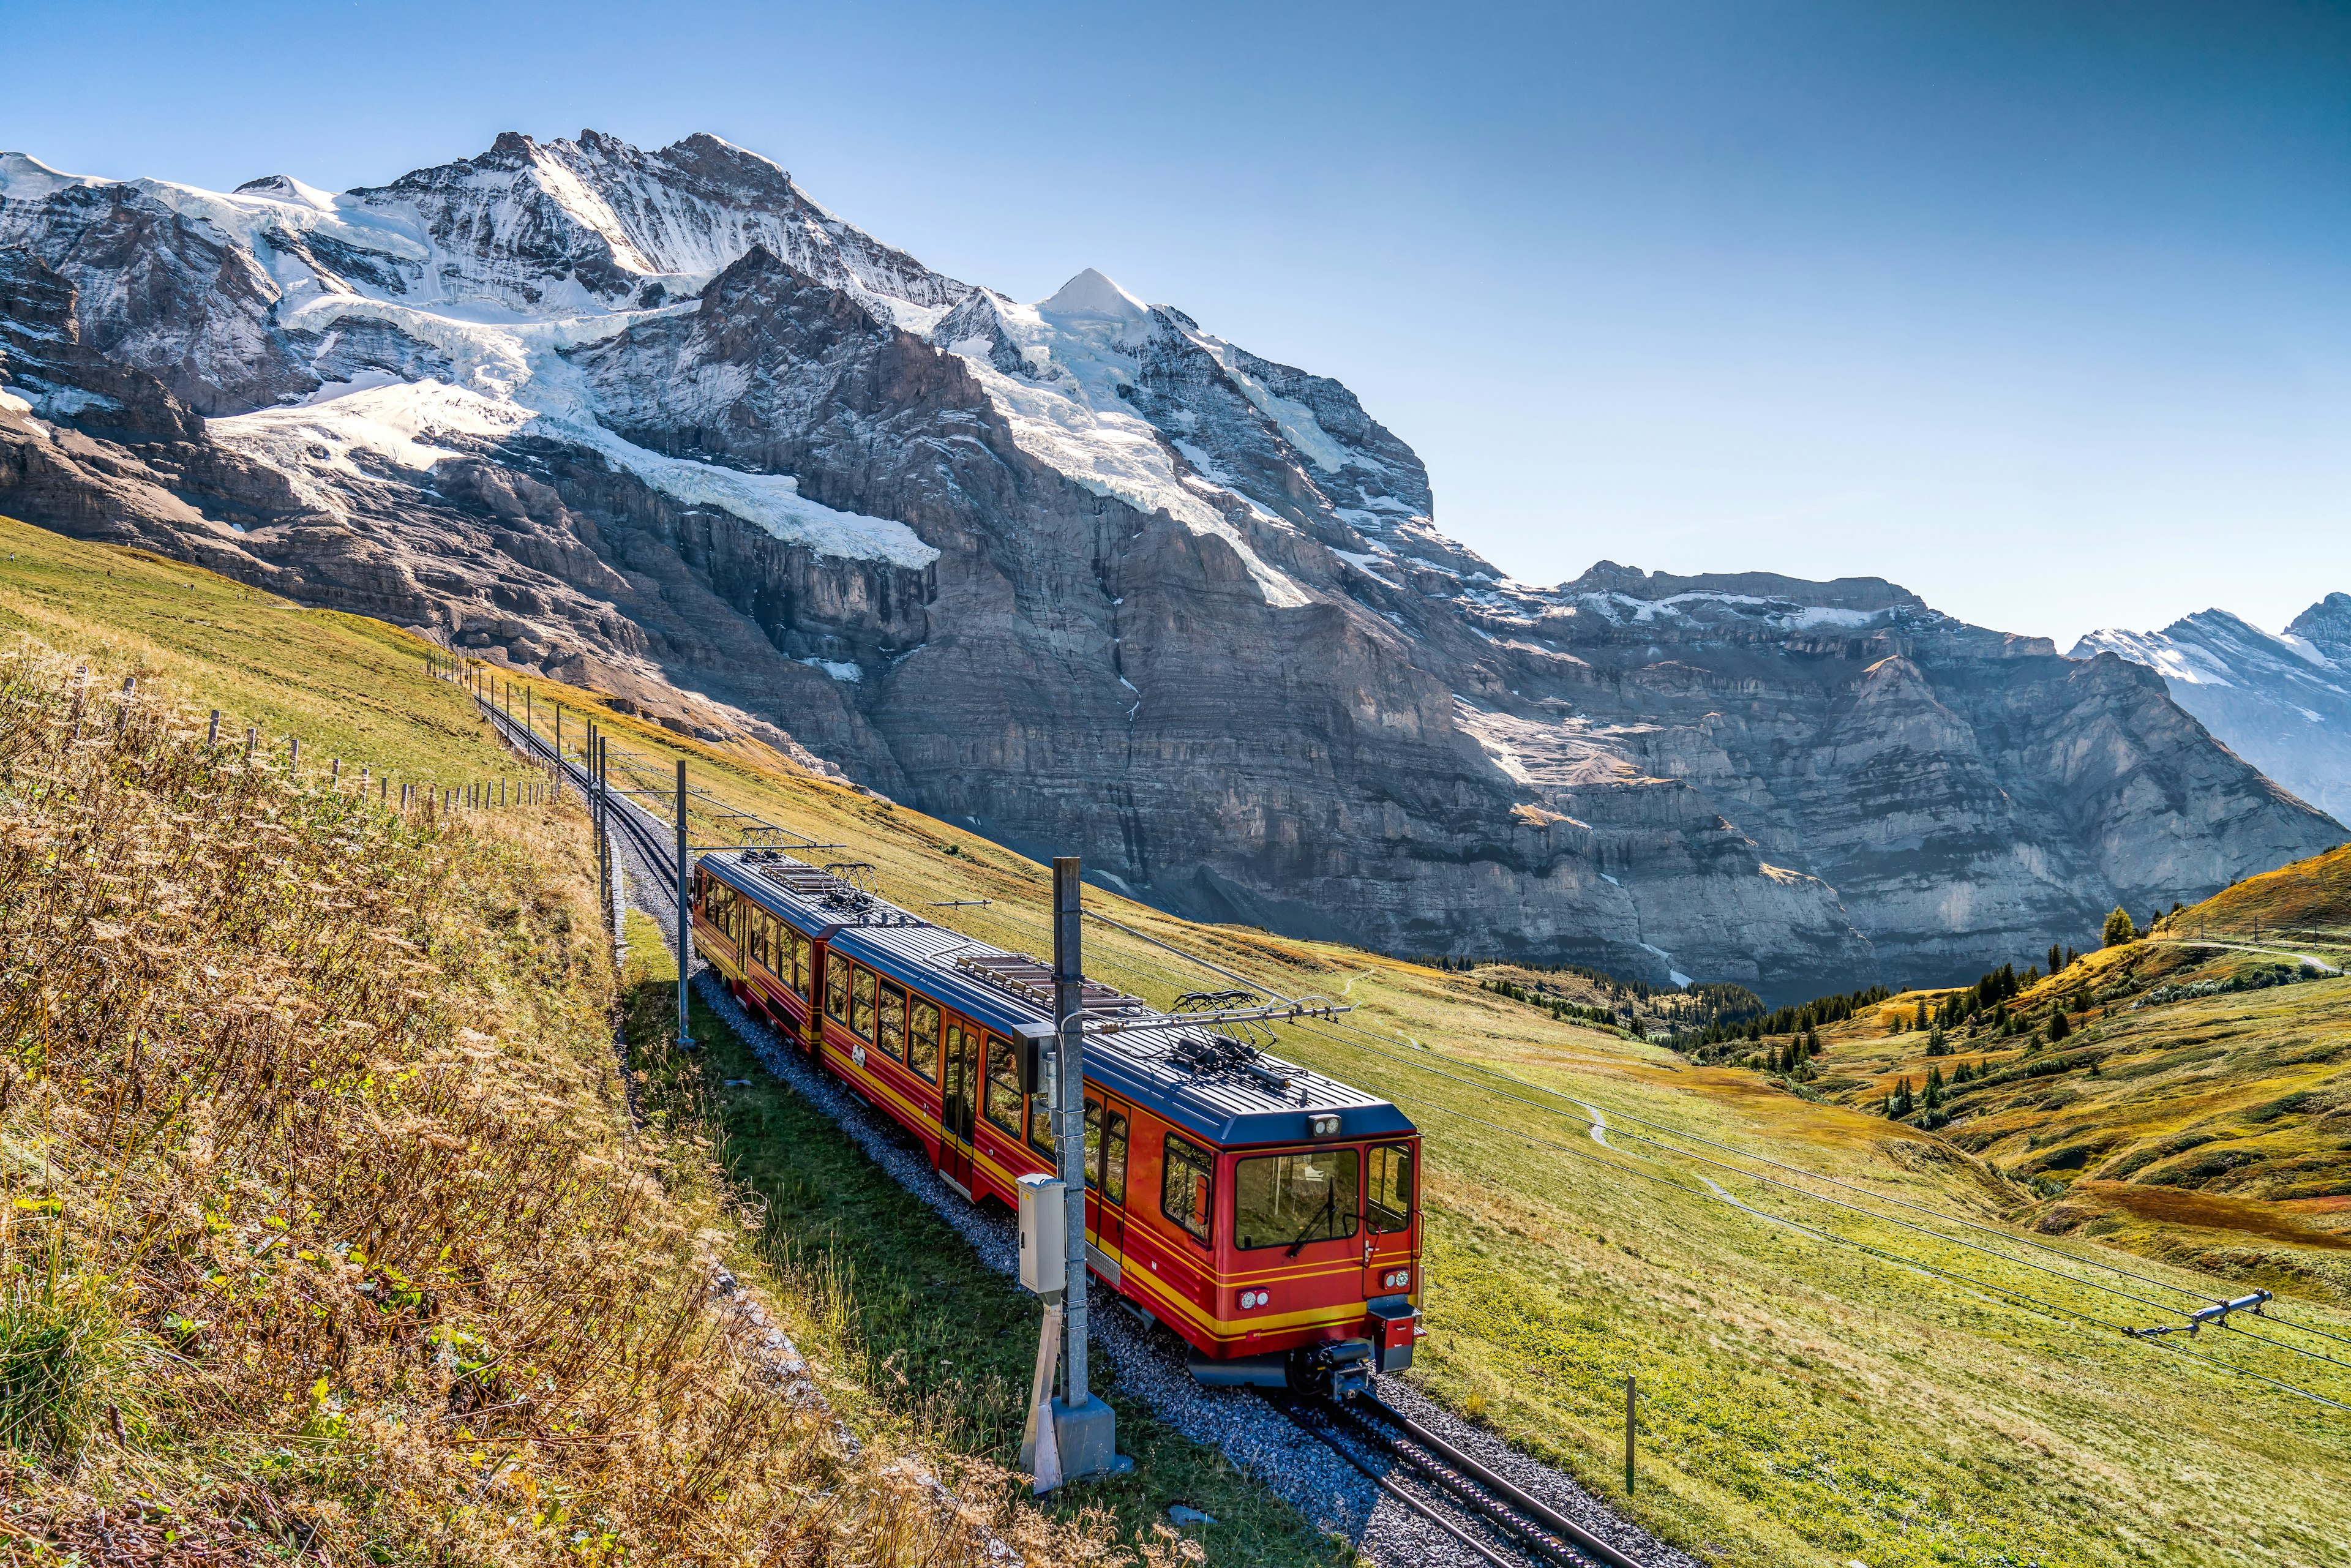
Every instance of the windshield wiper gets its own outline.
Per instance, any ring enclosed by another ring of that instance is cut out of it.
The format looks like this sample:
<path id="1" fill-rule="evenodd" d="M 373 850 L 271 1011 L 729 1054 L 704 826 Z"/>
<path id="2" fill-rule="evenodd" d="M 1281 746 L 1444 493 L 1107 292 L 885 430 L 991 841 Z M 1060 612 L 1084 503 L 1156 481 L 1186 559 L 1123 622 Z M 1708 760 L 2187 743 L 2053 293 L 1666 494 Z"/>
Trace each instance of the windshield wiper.
<path id="1" fill-rule="evenodd" d="M 1336 1186 L 1334 1183 L 1326 1194 L 1325 1201 L 1309 1219 L 1285 1254 L 1289 1258 L 1296 1258 L 1307 1243 L 1311 1232 L 1335 1207 Z"/>

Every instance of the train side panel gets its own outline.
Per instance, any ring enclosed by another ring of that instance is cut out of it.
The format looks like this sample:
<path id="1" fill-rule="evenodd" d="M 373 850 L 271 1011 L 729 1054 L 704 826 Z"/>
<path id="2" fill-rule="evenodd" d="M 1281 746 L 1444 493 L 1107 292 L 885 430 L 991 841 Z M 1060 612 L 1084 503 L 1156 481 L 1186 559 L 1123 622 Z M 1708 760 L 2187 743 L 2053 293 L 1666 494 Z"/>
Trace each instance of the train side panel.
<path id="1" fill-rule="evenodd" d="M 1088 1241 L 1109 1249 L 1093 1254 L 1095 1278 L 1152 1314 L 1209 1359 L 1271 1357 L 1317 1344 L 1370 1338 L 1382 1365 L 1408 1364 L 1420 1297 L 1419 1137 L 1407 1132 L 1375 1140 L 1235 1148 L 1171 1122 L 1132 1092 L 1087 1076 L 1087 1096 L 1129 1119 L 1123 1204 L 1096 1189 L 1090 1195 Z M 937 1009 L 940 1043 L 956 1028 L 985 1042 L 971 1093 L 970 1195 L 1016 1206 L 1019 1176 L 1057 1169 L 1050 1155 L 987 1113 L 1029 1126 L 1031 1105 L 1025 1092 L 1012 1117 L 1001 1077 L 990 1093 L 988 1072 L 1002 1047 L 1017 1079 L 1023 1043 L 874 967 L 832 951 L 833 927 L 809 931 L 778 910 L 758 906 L 809 939 L 810 995 L 803 998 L 745 951 L 737 937 L 751 895 L 730 886 L 726 925 L 707 918 L 699 894 L 693 928 L 698 950 L 721 971 L 734 993 L 801 1043 L 838 1077 L 920 1139 L 934 1165 L 945 1167 L 945 1052 L 933 1051 L 940 1080 L 926 1078 L 904 1059 L 916 1005 Z M 1236 1197 L 1243 1161 L 1343 1151 L 1354 1155 L 1363 1195 L 1352 1232 L 1313 1239 L 1293 1250 L 1278 1239 L 1245 1249 L 1236 1234 Z M 1365 1180 L 1375 1148 L 1408 1148 L 1409 1227 L 1375 1231 Z M 886 1009 L 875 1005 L 893 994 L 899 1002 L 897 1052 L 885 1048 Z M 827 986 L 840 962 L 844 996 L 832 998 Z M 1171 1182 L 1170 1149 L 1185 1152 L 1178 1176 Z M 1190 1212 L 1173 1212 L 1187 1194 Z"/>

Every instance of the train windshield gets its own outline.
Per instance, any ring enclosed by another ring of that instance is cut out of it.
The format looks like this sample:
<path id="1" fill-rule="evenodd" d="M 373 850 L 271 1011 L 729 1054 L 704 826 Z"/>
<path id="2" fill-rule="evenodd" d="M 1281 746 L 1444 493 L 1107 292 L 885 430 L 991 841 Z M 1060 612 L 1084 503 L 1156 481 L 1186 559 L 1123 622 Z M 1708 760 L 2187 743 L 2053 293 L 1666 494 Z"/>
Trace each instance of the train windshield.
<path id="1" fill-rule="evenodd" d="M 1353 1237 L 1359 1226 L 1360 1154 L 1353 1148 L 1324 1148 L 1240 1159 L 1235 1166 L 1234 1235 L 1240 1249 L 1284 1247 L 1293 1255 L 1309 1243 Z"/>

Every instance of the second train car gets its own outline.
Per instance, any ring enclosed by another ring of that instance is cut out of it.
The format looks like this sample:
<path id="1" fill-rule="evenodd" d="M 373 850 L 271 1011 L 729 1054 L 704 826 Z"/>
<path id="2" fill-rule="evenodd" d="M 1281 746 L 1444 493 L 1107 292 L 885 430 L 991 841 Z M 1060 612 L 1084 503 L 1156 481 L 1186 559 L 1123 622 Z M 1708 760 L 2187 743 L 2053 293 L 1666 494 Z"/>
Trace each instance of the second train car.
<path id="1" fill-rule="evenodd" d="M 1087 1254 L 1092 1275 L 1187 1343 L 1192 1373 L 1205 1382 L 1346 1390 L 1410 1364 L 1420 1329 L 1420 1135 L 1395 1105 L 1247 1046 L 1228 1029 L 1158 1010 L 1111 987 L 1086 981 L 1087 1012 L 1117 1030 L 1087 1035 L 1083 1052 Z M 944 1180 L 967 1198 L 1015 1204 L 1021 1174 L 1059 1171 L 1040 1064 L 1054 1036 L 1050 966 L 957 935 L 891 904 L 826 868 L 757 849 L 705 852 L 693 892 L 695 945 L 744 1003 L 921 1140 Z"/>

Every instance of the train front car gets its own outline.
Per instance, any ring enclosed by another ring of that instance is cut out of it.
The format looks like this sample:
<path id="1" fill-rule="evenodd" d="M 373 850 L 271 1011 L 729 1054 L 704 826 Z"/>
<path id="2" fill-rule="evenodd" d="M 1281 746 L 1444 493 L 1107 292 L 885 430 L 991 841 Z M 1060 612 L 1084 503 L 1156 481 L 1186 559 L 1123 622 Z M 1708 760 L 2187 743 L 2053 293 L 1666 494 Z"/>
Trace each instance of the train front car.
<path id="1" fill-rule="evenodd" d="M 1395 1106 L 1249 1047 L 1216 1029 L 1168 1027 L 1089 1043 L 1088 1075 L 1123 1092 L 1135 1111 L 1130 1183 L 1142 1182 L 1156 1201 L 1145 1215 L 1130 1185 L 1122 1244 L 1122 1289 L 1187 1340 L 1192 1374 L 1205 1383 L 1310 1388 L 1342 1396 L 1367 1385 L 1371 1373 L 1409 1366 L 1419 1329 L 1419 1134 Z"/>
<path id="2" fill-rule="evenodd" d="M 1344 1395 L 1410 1363 L 1420 1331 L 1420 1135 L 1396 1106 L 1260 1051 L 1244 1039 L 1287 1016 L 1326 1015 L 1333 1009 L 1257 993 L 1223 993 L 1214 1011 L 1168 1012 L 1091 977 L 1084 984 L 1085 1176 L 1089 1272 L 1186 1342 L 1193 1375 L 1209 1384 L 1284 1386 Z M 1054 1041 L 1051 969 L 1040 960 L 957 936 L 822 869 L 771 850 L 708 852 L 697 869 L 695 940 L 740 998 L 921 1141 L 946 1183 L 970 1199 L 1016 1204 L 1019 1177 L 1058 1167 L 1043 1068 Z"/>

